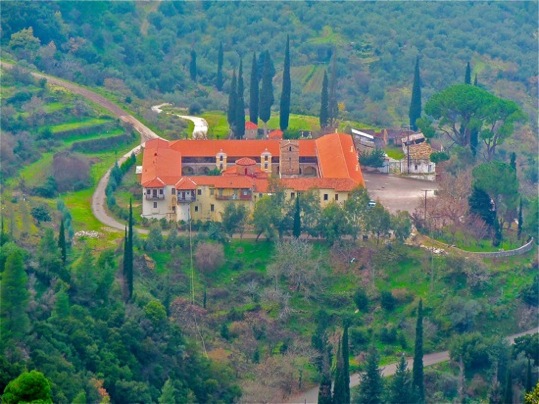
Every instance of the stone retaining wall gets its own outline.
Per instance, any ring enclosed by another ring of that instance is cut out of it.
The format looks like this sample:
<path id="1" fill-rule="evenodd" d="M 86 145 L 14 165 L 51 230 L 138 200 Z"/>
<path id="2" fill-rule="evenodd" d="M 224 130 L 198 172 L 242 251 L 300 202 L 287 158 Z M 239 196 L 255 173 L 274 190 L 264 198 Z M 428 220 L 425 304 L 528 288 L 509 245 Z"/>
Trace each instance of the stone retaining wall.
<path id="1" fill-rule="evenodd" d="M 465 254 L 479 257 L 492 258 L 497 258 L 514 256 L 523 254 L 533 249 L 535 243 L 533 237 L 526 243 L 522 246 L 518 248 L 513 250 L 493 252 L 472 252 L 461 250 L 457 248 L 453 247 L 453 249 L 458 250 Z"/>

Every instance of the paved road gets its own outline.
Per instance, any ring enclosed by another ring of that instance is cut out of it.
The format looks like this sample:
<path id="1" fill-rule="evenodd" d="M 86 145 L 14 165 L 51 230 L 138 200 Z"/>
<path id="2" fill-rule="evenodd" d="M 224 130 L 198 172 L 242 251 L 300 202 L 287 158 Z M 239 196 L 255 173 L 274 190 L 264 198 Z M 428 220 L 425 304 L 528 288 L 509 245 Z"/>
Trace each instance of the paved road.
<path id="1" fill-rule="evenodd" d="M 141 145 L 126 153 L 118 162 L 120 164 L 133 153 L 137 154 L 141 152 L 143 146 L 146 141 L 153 138 L 159 138 L 159 136 L 134 117 L 113 103 L 102 96 L 96 93 L 71 82 L 66 81 L 56 77 L 45 74 L 34 72 L 30 72 L 33 76 L 39 79 L 43 78 L 52 84 L 63 87 L 74 93 L 78 94 L 96 103 L 105 108 L 121 120 L 131 125 L 141 135 Z M 124 231 L 125 224 L 120 223 L 110 216 L 106 210 L 105 191 L 110 174 L 110 168 L 100 180 L 92 197 L 92 212 L 99 221 L 110 228 Z M 2 61 L 0 61 L 0 65 L 7 69 L 13 68 L 13 64 Z"/>
<path id="2" fill-rule="evenodd" d="M 434 197 L 434 190 L 438 188 L 435 182 L 389 174 L 373 173 L 363 172 L 363 176 L 365 180 L 366 187 L 372 199 L 380 201 L 389 211 L 394 212 L 398 210 L 405 210 L 411 213 L 424 201 L 425 194 L 424 190 L 427 189 L 427 203 L 430 198 Z"/>
<path id="3" fill-rule="evenodd" d="M 288 403 L 317 403 L 318 393 L 318 386 L 289 398 Z M 449 351 L 439 352 L 425 355 L 423 358 L 423 363 L 425 367 L 444 362 L 449 360 Z M 512 344 L 516 338 L 522 336 L 539 332 L 539 326 L 526 331 L 506 337 L 508 342 Z M 383 367 L 381 372 L 384 377 L 387 377 L 395 374 L 397 363 L 393 363 Z M 361 374 L 355 373 L 350 376 L 350 386 L 351 388 L 359 385 Z M 413 359 L 411 358 L 407 360 L 408 369 L 413 369 Z"/>

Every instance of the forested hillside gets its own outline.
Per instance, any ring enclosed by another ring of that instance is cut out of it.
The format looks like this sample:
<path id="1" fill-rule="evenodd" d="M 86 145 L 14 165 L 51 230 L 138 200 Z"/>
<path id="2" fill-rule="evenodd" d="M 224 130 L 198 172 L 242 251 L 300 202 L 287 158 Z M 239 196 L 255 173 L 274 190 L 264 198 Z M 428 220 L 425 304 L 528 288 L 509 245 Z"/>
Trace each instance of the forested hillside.
<path id="1" fill-rule="evenodd" d="M 3 4 L 1 41 L 3 49 L 47 72 L 90 85 L 105 86 L 126 96 L 169 100 L 188 107 L 195 100 L 206 109 L 226 109 L 226 96 L 216 90 L 219 43 L 224 45 L 223 71 L 225 92 L 233 70 L 238 68 L 240 57 L 247 66 L 255 52 L 269 51 L 276 70 L 274 79 L 276 92 L 280 91 L 286 34 L 290 35 L 292 89 L 291 112 L 318 114 L 323 71 L 328 68 L 333 54 L 337 52 L 338 96 L 342 119 L 360 119 L 374 125 L 406 125 L 415 58 L 419 55 L 421 62 L 423 93 L 426 98 L 450 84 L 463 81 L 466 63 L 470 61 L 479 83 L 501 96 L 519 101 L 531 114 L 536 103 L 537 69 L 537 2 L 383 2 L 139 2 L 37 2 L 9 3 Z M 193 49 L 196 54 L 196 84 L 189 71 Z"/>

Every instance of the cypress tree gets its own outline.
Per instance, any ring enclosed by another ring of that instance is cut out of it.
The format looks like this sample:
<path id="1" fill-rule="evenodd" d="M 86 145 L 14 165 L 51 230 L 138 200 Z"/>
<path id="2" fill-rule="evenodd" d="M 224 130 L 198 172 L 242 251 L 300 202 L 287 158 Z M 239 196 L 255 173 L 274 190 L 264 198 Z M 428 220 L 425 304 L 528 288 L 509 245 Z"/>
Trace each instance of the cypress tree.
<path id="1" fill-rule="evenodd" d="M 424 402 L 425 395 L 424 386 L 423 355 L 423 310 L 422 299 L 420 299 L 417 312 L 416 334 L 415 341 L 413 365 L 413 385 L 418 397 L 417 397 L 419 402 Z"/>
<path id="2" fill-rule="evenodd" d="M 411 386 L 411 377 L 410 373 L 407 368 L 406 360 L 403 353 L 396 368 L 396 371 L 392 381 L 390 393 L 390 402 L 393 404 L 408 404 L 413 402 L 413 398 Z"/>
<path id="3" fill-rule="evenodd" d="M 133 227 L 132 206 L 132 202 L 130 199 L 129 215 L 128 226 L 126 229 L 124 243 L 123 275 L 125 284 L 124 287 L 125 301 L 128 302 L 132 299 L 133 291 Z"/>
<path id="4" fill-rule="evenodd" d="M 513 151 L 510 155 L 510 167 L 514 170 L 516 171 L 517 170 L 516 161 L 516 153 L 514 152 Z"/>
<path id="5" fill-rule="evenodd" d="M 325 344 L 325 336 L 323 341 L 324 346 L 322 350 L 322 377 L 319 388 L 318 397 L 318 404 L 332 404 L 332 384 L 330 375 L 329 371 L 330 353 Z"/>
<path id="6" fill-rule="evenodd" d="M 26 311 L 28 306 L 29 296 L 27 288 L 28 277 L 24 269 L 23 257 L 21 251 L 17 249 L 12 252 L 7 258 L 2 276 L 2 286 L 0 289 L 0 321 L 2 325 L 2 343 L 11 338 L 18 339 L 24 336 L 29 327 L 29 319 Z"/>
<path id="7" fill-rule="evenodd" d="M 469 207 L 470 209 L 470 213 L 477 215 L 490 227 L 492 228 L 495 226 L 496 216 L 496 212 L 492 210 L 492 204 L 490 196 L 486 192 L 480 188 L 474 186 L 471 194 L 468 200 Z"/>
<path id="8" fill-rule="evenodd" d="M 262 79 L 260 95 L 259 110 L 259 115 L 260 119 L 264 122 L 265 128 L 266 133 L 267 131 L 267 123 L 271 116 L 271 107 L 274 101 L 273 88 L 272 80 L 273 78 L 271 71 L 271 62 L 268 50 L 266 52 L 264 62 L 264 67 L 262 75 Z"/>
<path id="9" fill-rule="evenodd" d="M 299 193 L 297 197 L 296 196 L 296 201 L 294 214 L 293 223 L 293 235 L 295 238 L 299 238 L 301 234 L 301 222 Z"/>
<path id="10" fill-rule="evenodd" d="M 258 68 L 256 57 L 256 53 L 253 53 L 250 82 L 250 88 L 249 111 L 250 121 L 258 125 L 259 98 L 259 89 Z"/>
<path id="11" fill-rule="evenodd" d="M 518 218 L 517 235 L 517 239 L 519 240 L 521 239 L 523 223 L 523 216 L 522 209 L 523 205 L 522 202 L 522 198 L 520 198 L 518 214 Z"/>
<path id="12" fill-rule="evenodd" d="M 324 72 L 321 95 L 321 103 L 319 119 L 321 129 L 327 128 L 329 121 L 329 102 L 328 87 L 328 83 L 327 72 Z"/>
<path id="13" fill-rule="evenodd" d="M 328 120 L 330 126 L 335 126 L 337 121 L 338 116 L 338 112 L 337 93 L 336 95 L 337 87 L 337 80 L 336 63 L 337 53 L 335 49 L 333 53 L 332 65 L 329 82 L 329 89 L 328 112 Z"/>
<path id="14" fill-rule="evenodd" d="M 228 102 L 227 119 L 231 132 L 235 133 L 236 106 L 237 102 L 237 94 L 236 96 L 237 84 L 236 73 L 234 69 L 232 79 L 230 85 Z"/>
<path id="15" fill-rule="evenodd" d="M 340 339 L 338 345 L 336 360 L 337 360 L 336 367 L 335 379 L 333 393 L 333 403 L 344 403 L 345 394 L 344 391 L 344 383 L 343 366 L 344 368 L 341 345 L 342 347 L 342 339 Z"/>
<path id="16" fill-rule="evenodd" d="M 504 401 L 502 401 L 506 404 L 512 404 L 513 402 L 513 395 L 514 397 L 513 390 L 513 384 L 511 372 L 510 368 L 507 369 L 506 378 L 506 383 L 504 393 Z"/>
<path id="17" fill-rule="evenodd" d="M 358 401 L 359 403 L 372 404 L 381 404 L 383 397 L 383 382 L 380 369 L 379 368 L 379 362 L 378 355 L 375 348 L 371 347 L 367 357 L 367 361 L 365 373 L 361 375 L 361 380 L 359 388 Z"/>
<path id="18" fill-rule="evenodd" d="M 196 59 L 197 57 L 196 52 L 193 48 L 191 51 L 191 53 L 190 68 L 189 68 L 191 80 L 194 82 L 198 81 L 197 80 L 197 64 Z"/>
<path id="19" fill-rule="evenodd" d="M 62 218 L 61 220 L 58 239 L 58 246 L 60 250 L 61 255 L 62 263 L 65 267 L 67 255 L 67 249 L 65 235 L 65 230 L 64 221 Z"/>
<path id="20" fill-rule="evenodd" d="M 419 64 L 419 55 L 416 59 L 412 92 L 410 107 L 409 112 L 410 126 L 413 131 L 417 130 L 416 120 L 421 117 L 421 112 L 422 108 L 421 103 L 421 86 Z"/>
<path id="21" fill-rule="evenodd" d="M 236 98 L 236 107 L 235 130 L 235 137 L 238 139 L 242 139 L 245 134 L 245 111 L 244 90 L 243 73 L 242 60 L 240 60 L 240 64 L 239 68 L 237 85 Z"/>
<path id="22" fill-rule="evenodd" d="M 525 386 L 525 391 L 526 393 L 530 393 L 532 391 L 533 387 L 533 382 L 532 371 L 531 362 L 529 358 L 528 357 L 527 364 L 527 368 Z"/>
<path id="23" fill-rule="evenodd" d="M 290 107 L 291 87 L 290 68 L 290 58 L 289 41 L 289 37 L 287 34 L 287 39 L 285 53 L 282 88 L 280 104 L 280 129 L 284 132 L 288 127 L 289 123 Z"/>
<path id="24" fill-rule="evenodd" d="M 465 78 L 464 83 L 467 84 L 471 84 L 471 71 L 470 62 L 467 62 L 465 74 Z"/>
<path id="25" fill-rule="evenodd" d="M 343 392 L 344 390 L 343 399 L 343 403 L 348 404 L 350 403 L 350 381 L 349 358 L 349 345 L 348 332 L 349 324 L 348 320 L 345 320 L 343 333 L 342 340 L 343 373 Z"/>
<path id="26" fill-rule="evenodd" d="M 497 247 L 500 245 L 503 239 L 502 229 L 500 223 L 497 218 L 495 218 L 494 223 L 494 227 L 493 229 L 494 231 L 492 243 L 492 246 Z"/>
<path id="27" fill-rule="evenodd" d="M 218 91 L 221 91 L 223 86 L 223 74 L 222 70 L 223 66 L 223 45 L 221 41 L 220 43 L 218 53 L 217 69 L 216 82 L 216 87 Z"/>

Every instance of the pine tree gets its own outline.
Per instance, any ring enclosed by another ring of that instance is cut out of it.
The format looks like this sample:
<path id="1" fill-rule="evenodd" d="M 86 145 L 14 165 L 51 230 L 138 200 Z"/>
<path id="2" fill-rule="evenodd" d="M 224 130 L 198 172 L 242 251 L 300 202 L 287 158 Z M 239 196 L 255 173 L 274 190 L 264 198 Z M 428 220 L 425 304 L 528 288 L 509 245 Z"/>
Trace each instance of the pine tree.
<path id="1" fill-rule="evenodd" d="M 328 113 L 328 117 L 329 125 L 333 127 L 336 126 L 338 115 L 337 90 L 337 76 L 336 65 L 337 53 L 335 49 L 333 55 L 331 73 L 330 71 L 329 86 Z"/>
<path id="2" fill-rule="evenodd" d="M 197 80 L 197 63 L 196 59 L 197 57 L 196 52 L 193 48 L 191 51 L 191 53 L 190 68 L 189 68 L 191 80 L 194 82 L 198 81 Z"/>
<path id="3" fill-rule="evenodd" d="M 404 354 L 401 357 L 396 369 L 396 371 L 392 381 L 390 393 L 390 403 L 395 404 L 408 404 L 413 402 L 412 388 L 411 386 L 412 382 L 410 372 L 409 372 Z"/>
<path id="4" fill-rule="evenodd" d="M 260 95 L 259 110 L 259 114 L 260 118 L 264 123 L 265 128 L 265 132 L 267 132 L 267 123 L 271 116 L 271 108 L 274 102 L 273 87 L 272 81 L 273 77 L 271 71 L 271 61 L 268 50 L 266 53 L 264 60 L 264 67 L 262 75 L 262 79 Z"/>
<path id="5" fill-rule="evenodd" d="M 518 216 L 517 235 L 517 239 L 519 240 L 521 239 L 523 224 L 523 217 L 522 206 L 523 208 L 522 200 L 522 196 L 520 199 L 519 205 Z"/>
<path id="6" fill-rule="evenodd" d="M 416 334 L 415 341 L 413 365 L 413 385 L 419 402 L 423 403 L 425 398 L 424 383 L 423 358 L 423 310 L 422 299 L 420 299 L 417 311 Z"/>
<path id="7" fill-rule="evenodd" d="M 244 91 L 243 72 L 242 61 L 240 60 L 236 94 L 236 107 L 235 130 L 235 137 L 238 139 L 242 139 L 245 134 L 245 110 Z"/>
<path id="8" fill-rule="evenodd" d="M 293 235 L 295 238 L 299 238 L 301 234 L 301 218 L 300 213 L 301 213 L 299 193 L 296 198 L 296 202 L 295 207 L 293 222 Z"/>
<path id="9" fill-rule="evenodd" d="M 53 312 L 53 317 L 62 319 L 68 317 L 70 313 L 70 308 L 69 297 L 64 288 L 62 287 L 56 294 L 56 299 Z"/>
<path id="10" fill-rule="evenodd" d="M 236 73 L 234 69 L 230 85 L 228 103 L 227 118 L 231 132 L 235 134 L 236 105 L 237 103 L 237 94 L 236 96 L 237 84 Z"/>
<path id="11" fill-rule="evenodd" d="M 368 353 L 365 373 L 361 377 L 361 381 L 359 387 L 359 393 L 357 397 L 357 402 L 363 404 L 378 404 L 382 403 L 383 391 L 383 380 L 381 375 L 381 371 L 379 367 L 379 359 L 375 348 L 373 346 Z"/>
<path id="12" fill-rule="evenodd" d="M 321 129 L 327 128 L 329 123 L 329 102 L 328 87 L 328 83 L 327 72 L 324 72 L 321 95 L 321 103 L 319 119 Z"/>
<path id="13" fill-rule="evenodd" d="M 29 319 L 27 313 L 27 308 L 29 300 L 29 296 L 27 288 L 28 277 L 24 269 L 23 257 L 21 251 L 17 249 L 12 252 L 7 258 L 4 271 L 2 274 L 2 284 L 0 290 L 0 320 L 3 330 L 1 337 L 3 342 L 11 338 L 18 339 L 22 337 L 27 331 L 29 327 Z"/>
<path id="14" fill-rule="evenodd" d="M 464 83 L 467 84 L 471 84 L 471 71 L 470 62 L 467 62 L 465 73 L 465 78 Z"/>
<path id="15" fill-rule="evenodd" d="M 65 235 L 65 230 L 64 221 L 62 218 L 61 220 L 58 238 L 58 248 L 59 246 L 62 262 L 62 263 L 65 267 L 67 256 L 67 249 Z"/>
<path id="16" fill-rule="evenodd" d="M 281 96 L 280 105 L 280 128 L 283 132 L 288 128 L 290 111 L 291 84 L 290 69 L 290 58 L 289 41 L 289 37 L 287 34 L 287 39 L 285 51 L 284 67 L 283 72 L 283 79 Z"/>
<path id="17" fill-rule="evenodd" d="M 259 77 L 257 61 L 256 57 L 256 53 L 253 53 L 250 82 L 250 90 L 249 109 L 250 121 L 258 125 L 259 101 Z"/>
<path id="18" fill-rule="evenodd" d="M 223 71 L 222 73 L 223 65 L 223 45 L 221 41 L 220 43 L 218 53 L 217 69 L 216 82 L 216 87 L 218 91 L 221 91 L 223 86 Z"/>
<path id="19" fill-rule="evenodd" d="M 158 399 L 158 403 L 161 404 L 175 404 L 176 402 L 176 397 L 177 392 L 173 384 L 170 379 L 167 379 L 163 386 L 161 393 L 161 395 Z"/>
<path id="20" fill-rule="evenodd" d="M 422 107 L 421 100 L 421 85 L 419 65 L 419 55 L 416 59 L 415 69 L 414 73 L 414 77 L 411 100 L 409 112 L 410 126 L 413 131 L 417 130 L 416 120 L 420 118 L 421 114 Z"/>

